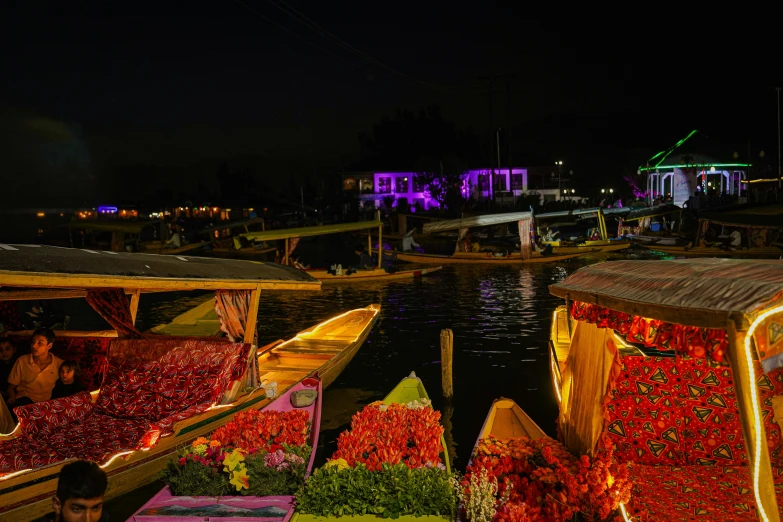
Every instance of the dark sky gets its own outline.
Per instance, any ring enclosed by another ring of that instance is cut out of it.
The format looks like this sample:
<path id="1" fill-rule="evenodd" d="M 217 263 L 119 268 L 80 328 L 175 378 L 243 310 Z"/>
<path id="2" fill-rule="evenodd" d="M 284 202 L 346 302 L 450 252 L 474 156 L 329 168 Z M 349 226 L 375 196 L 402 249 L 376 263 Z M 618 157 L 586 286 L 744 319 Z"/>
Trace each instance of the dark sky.
<path id="1" fill-rule="evenodd" d="M 20 7 L 3 7 L 0 13 L 3 47 L 0 81 L 1 151 L 6 158 L 3 179 L 29 164 L 31 153 L 43 179 L 69 157 L 97 177 L 122 164 L 145 163 L 186 165 L 203 160 L 255 153 L 280 158 L 296 166 L 326 164 L 340 157 L 353 158 L 358 150 L 357 134 L 397 107 L 415 108 L 435 102 L 457 123 L 484 131 L 488 124 L 486 86 L 477 77 L 492 74 L 514 73 L 510 114 L 519 135 L 543 134 L 567 156 L 592 147 L 662 149 L 697 127 L 715 141 L 776 147 L 776 102 L 774 86 L 782 84 L 779 32 L 760 11 L 743 20 L 728 12 L 709 21 L 703 13 L 651 12 L 643 5 L 575 11 L 565 3 L 538 17 L 527 2 L 329 2 L 306 0 L 193 1 L 187 2 L 19 2 Z M 506 124 L 505 91 L 495 98 L 496 124 Z M 344 43 L 319 34 L 320 29 L 279 9 L 294 9 Z M 26 154 L 27 163 L 6 159 Z"/>

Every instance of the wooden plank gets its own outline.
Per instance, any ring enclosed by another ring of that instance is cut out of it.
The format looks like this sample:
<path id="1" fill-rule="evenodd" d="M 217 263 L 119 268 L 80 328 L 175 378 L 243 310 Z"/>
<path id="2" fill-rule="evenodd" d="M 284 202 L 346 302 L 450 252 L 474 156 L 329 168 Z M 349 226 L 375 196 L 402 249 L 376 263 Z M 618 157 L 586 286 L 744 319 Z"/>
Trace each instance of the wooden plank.
<path id="1" fill-rule="evenodd" d="M 117 330 L 88 331 L 72 330 L 54 330 L 55 336 L 58 337 L 97 337 L 114 338 L 118 337 Z M 32 336 L 34 330 L 21 330 L 19 331 L 9 332 L 9 335 L 26 336 Z"/>
<path id="2" fill-rule="evenodd" d="M 274 349 L 274 353 L 278 355 L 302 354 L 315 355 L 323 355 L 328 356 L 331 354 L 336 354 L 342 352 L 342 349 L 335 348 L 327 349 L 319 349 L 297 348 L 283 348 L 275 350 Z"/>
<path id="3" fill-rule="evenodd" d="M 131 295 L 130 306 L 130 311 L 132 322 L 134 325 L 137 316 L 138 308 L 140 297 L 140 290 L 137 289 L 132 291 Z"/>
<path id="4" fill-rule="evenodd" d="M 244 342 L 248 344 L 253 344 L 255 340 L 256 328 L 259 305 L 259 301 L 261 293 L 261 286 L 259 285 L 255 290 L 251 291 L 250 298 L 250 305 L 246 321 L 244 337 Z"/>
<path id="5" fill-rule="evenodd" d="M 265 290 L 306 290 L 315 291 L 320 290 L 320 281 L 305 282 L 264 281 L 260 283 L 253 281 L 202 279 L 186 280 L 170 278 L 158 278 L 111 276 L 87 276 L 76 274 L 57 274 L 28 272 L 22 273 L 0 271 L 4 286 L 31 287 L 70 288 L 74 287 L 89 288 L 121 288 L 132 287 L 141 290 L 158 290 L 177 291 L 200 290 L 252 290 L 259 287 Z"/>

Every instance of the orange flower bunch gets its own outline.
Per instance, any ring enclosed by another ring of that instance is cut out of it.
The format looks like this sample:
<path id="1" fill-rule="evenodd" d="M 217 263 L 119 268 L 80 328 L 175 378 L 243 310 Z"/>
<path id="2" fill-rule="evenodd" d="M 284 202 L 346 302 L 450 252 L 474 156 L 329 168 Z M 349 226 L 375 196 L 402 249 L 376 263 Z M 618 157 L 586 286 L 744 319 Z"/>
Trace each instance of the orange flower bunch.
<path id="1" fill-rule="evenodd" d="M 587 454 L 577 459 L 560 443 L 551 438 L 531 439 L 523 437 L 507 439 L 498 439 L 491 436 L 480 441 L 473 459 L 461 484 L 462 488 L 467 489 L 471 475 L 487 469 L 490 479 L 495 479 L 498 484 L 496 509 L 493 521 L 524 522 L 536 520 L 555 522 L 572 520 L 579 512 L 581 520 L 594 521 L 606 520 L 622 503 L 629 501 L 631 487 L 626 466 L 615 464 L 612 459 L 611 445 L 602 449 L 591 459 Z"/>
<path id="2" fill-rule="evenodd" d="M 428 406 L 412 408 L 400 404 L 384 405 L 375 403 L 367 406 L 352 417 L 351 429 L 340 434 L 337 445 L 337 450 L 332 457 L 333 460 L 343 459 L 352 467 L 361 462 L 370 470 L 380 470 L 383 463 L 394 464 L 403 463 L 410 468 L 431 467 L 442 465 L 439 455 L 442 450 L 440 440 L 444 429 L 439 423 L 441 413 Z"/>
<path id="3" fill-rule="evenodd" d="M 301 446 L 306 444 L 309 427 L 310 417 L 309 412 L 305 410 L 280 411 L 251 409 L 239 413 L 230 421 L 216 430 L 210 437 L 228 447 L 229 445 L 247 450 L 275 451 L 282 448 L 284 444 L 290 446 Z"/>

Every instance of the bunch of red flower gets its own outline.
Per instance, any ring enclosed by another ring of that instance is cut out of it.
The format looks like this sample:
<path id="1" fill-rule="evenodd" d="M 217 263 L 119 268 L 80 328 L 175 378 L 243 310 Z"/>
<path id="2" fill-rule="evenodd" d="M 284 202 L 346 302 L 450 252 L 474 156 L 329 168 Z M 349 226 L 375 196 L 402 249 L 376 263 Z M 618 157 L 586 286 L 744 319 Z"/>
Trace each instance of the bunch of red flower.
<path id="1" fill-rule="evenodd" d="M 442 450 L 440 440 L 444 429 L 439 423 L 441 413 L 429 407 L 413 408 L 398 404 L 389 405 L 371 404 L 353 416 L 350 430 L 340 434 L 336 451 L 331 459 L 344 459 L 352 468 L 358 462 L 363 463 L 369 470 L 380 470 L 383 463 L 396 464 L 402 462 L 410 468 L 441 465 L 439 454 Z"/>
<path id="2" fill-rule="evenodd" d="M 239 413 L 230 421 L 216 430 L 211 436 L 213 440 L 218 440 L 225 446 L 229 445 L 247 450 L 254 450 L 275 451 L 282 448 L 283 444 L 291 446 L 301 446 L 306 444 L 309 425 L 309 412 L 305 410 L 280 411 L 251 409 Z"/>
<path id="3" fill-rule="evenodd" d="M 605 520 L 622 504 L 629 500 L 631 487 L 626 466 L 613 463 L 610 444 L 591 459 L 587 454 L 577 459 L 560 443 L 551 438 L 531 439 L 523 437 L 507 439 L 497 439 L 491 436 L 480 441 L 477 451 L 463 481 L 463 487 L 467 488 L 471 474 L 480 472 L 483 468 L 498 481 L 498 499 L 507 499 L 505 503 L 497 502 L 495 521 L 523 522 L 536 520 L 540 521 L 557 522 L 570 520 L 579 512 L 583 520 L 596 521 Z"/>

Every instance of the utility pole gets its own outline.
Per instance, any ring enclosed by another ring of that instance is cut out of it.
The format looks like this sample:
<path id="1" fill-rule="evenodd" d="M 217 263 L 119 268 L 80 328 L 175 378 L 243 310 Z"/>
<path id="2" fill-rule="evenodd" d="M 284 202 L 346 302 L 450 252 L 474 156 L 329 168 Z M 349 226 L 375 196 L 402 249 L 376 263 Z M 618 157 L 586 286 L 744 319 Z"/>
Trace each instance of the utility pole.
<path id="1" fill-rule="evenodd" d="M 507 155 L 509 177 L 508 178 L 510 184 L 512 183 L 512 170 L 513 166 L 512 159 L 512 147 L 511 130 L 512 124 L 511 101 L 510 80 L 514 78 L 514 75 L 505 74 L 506 86 L 506 95 L 507 129 L 506 133 L 507 135 L 508 157 Z M 507 188 L 512 189 L 511 185 Z"/>
<path id="2" fill-rule="evenodd" d="M 498 175 L 500 175 L 500 138 L 501 127 L 498 127 L 496 133 L 497 162 L 498 168 Z"/>

